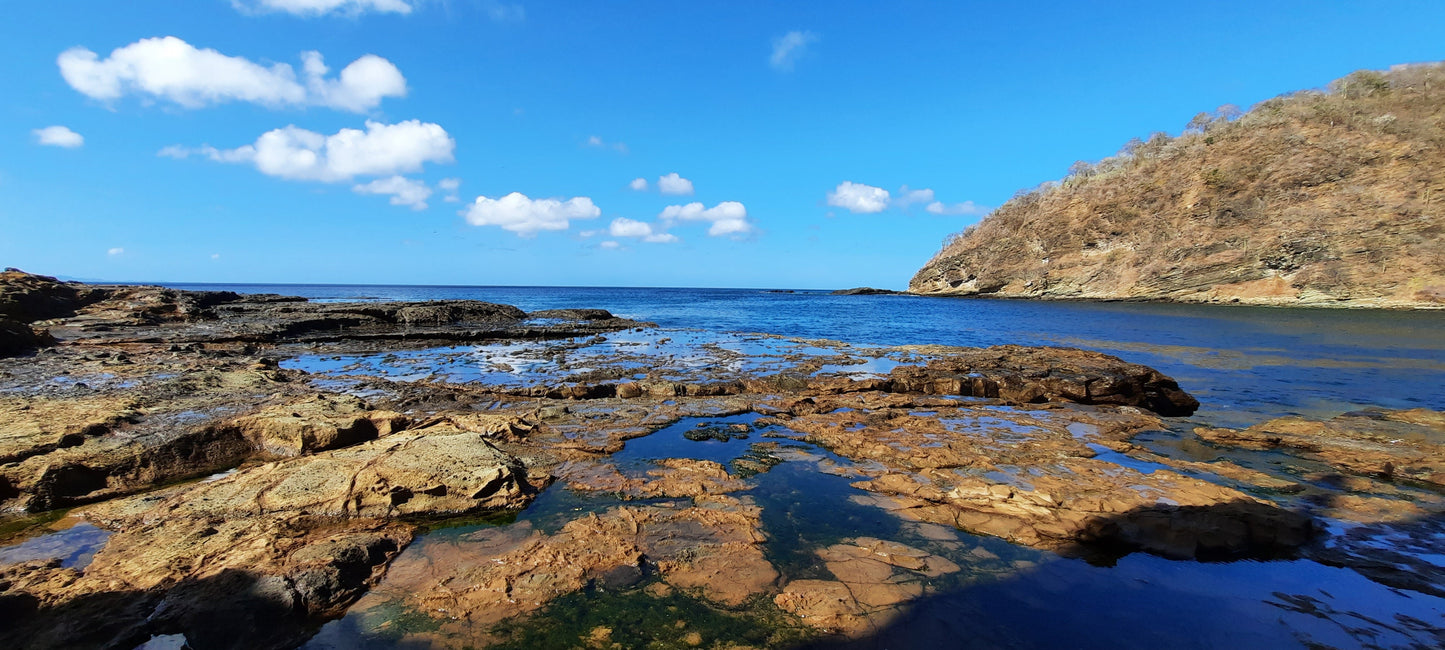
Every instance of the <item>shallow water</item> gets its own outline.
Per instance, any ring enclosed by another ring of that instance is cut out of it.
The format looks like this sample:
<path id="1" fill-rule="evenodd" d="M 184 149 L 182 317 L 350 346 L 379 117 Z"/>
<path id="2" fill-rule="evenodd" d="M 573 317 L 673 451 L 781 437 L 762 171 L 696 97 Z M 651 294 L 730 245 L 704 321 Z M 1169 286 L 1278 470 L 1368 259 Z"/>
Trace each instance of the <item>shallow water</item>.
<path id="1" fill-rule="evenodd" d="M 0 565 L 37 560 L 59 559 L 62 567 L 84 569 L 91 561 L 94 556 L 105 544 L 112 532 L 97 527 L 76 516 L 67 516 L 39 527 L 44 532 L 0 547 Z"/>
<path id="2" fill-rule="evenodd" d="M 259 287 L 184 286 L 297 294 L 322 299 L 481 299 L 529 308 L 600 307 L 670 329 L 619 333 L 589 350 L 551 343 L 465 346 L 360 357 L 303 357 L 286 364 L 331 375 L 380 374 L 396 379 L 439 378 L 526 387 L 558 372 L 587 373 L 601 360 L 634 354 L 665 360 L 659 365 L 622 366 L 624 371 L 671 370 L 682 376 L 700 366 L 766 373 L 797 369 L 800 357 L 817 357 L 809 372 L 884 373 L 905 359 L 888 356 L 862 364 L 828 363 L 833 348 L 740 333 L 754 332 L 846 342 L 855 346 L 1041 344 L 1071 345 L 1105 351 L 1168 373 L 1203 403 L 1198 414 L 1132 440 L 1149 453 L 1198 463 L 1220 460 L 1303 483 L 1308 474 L 1328 469 L 1285 454 L 1213 447 L 1188 434 L 1194 425 L 1247 426 L 1288 413 L 1324 417 L 1366 406 L 1445 408 L 1445 313 L 1372 312 L 1151 304 L 1044 303 L 887 296 L 830 296 L 814 292 L 779 294 L 753 290 L 269 286 Z M 698 427 L 755 422 L 757 415 L 685 420 L 630 442 L 610 460 L 626 472 L 641 472 L 660 458 L 702 458 L 728 464 L 749 453 L 777 464 L 749 478 L 748 498 L 761 508 L 767 556 L 786 580 L 827 577 L 815 549 L 862 535 L 893 539 L 948 558 L 964 570 L 933 582 L 933 590 L 905 616 L 855 647 L 1379 647 L 1445 647 L 1445 599 L 1380 585 L 1353 571 L 1302 559 L 1205 563 L 1134 554 L 1105 567 L 938 527 L 924 528 L 893 515 L 874 496 L 850 486 L 849 461 L 817 447 L 766 435 L 786 430 L 751 430 L 745 438 L 690 440 L 682 435 Z M 506 635 L 518 643 L 578 643 L 592 627 L 650 620 L 657 612 L 688 611 L 711 636 L 706 641 L 756 643 L 747 631 L 766 624 L 759 610 L 725 611 L 677 594 L 661 599 L 639 592 L 586 592 L 564 598 L 536 615 L 513 623 Z M 385 582 L 355 612 L 324 627 L 309 648 L 394 647 L 418 640 L 408 630 L 426 631 L 426 617 L 387 599 Z M 474 522 L 425 534 L 404 553 L 423 556 L 438 545 L 466 546 L 469 533 L 498 525 L 528 525 L 547 533 L 580 515 L 618 505 L 615 495 L 580 494 L 558 484 L 512 521 Z M 1406 542 L 1383 535 L 1375 542 L 1426 562 L 1445 556 L 1445 541 L 1428 535 Z M 954 422 L 955 431 L 1006 440 L 1024 433 L 1006 420 Z M 1148 474 L 1166 466 L 1090 443 L 1098 459 Z M 651 639 L 673 648 L 677 638 L 658 631 Z M 1184 472 L 1241 489 L 1229 479 Z M 1255 495 L 1287 501 L 1291 497 L 1254 489 Z"/>
<path id="3" fill-rule="evenodd" d="M 473 299 L 510 304 L 529 310 L 560 308 L 603 308 L 625 317 L 655 322 L 664 327 L 729 332 L 756 332 L 808 339 L 831 339 L 860 345 L 1066 345 L 1096 349 L 1157 368 L 1171 376 L 1204 403 L 1195 419 L 1219 426 L 1245 426 L 1286 413 L 1325 416 L 1369 405 L 1391 408 L 1445 408 L 1445 312 L 1311 309 L 1140 303 L 1045 302 L 903 296 L 832 296 L 822 292 L 773 293 L 756 289 L 671 289 L 559 287 L 435 287 L 286 285 L 177 285 L 181 288 L 281 293 L 326 300 L 373 299 L 383 300 Z"/>
<path id="4" fill-rule="evenodd" d="M 688 431 L 757 422 L 757 414 L 717 418 L 686 418 L 645 437 L 632 440 L 609 459 L 626 473 L 639 473 L 661 458 L 695 458 L 727 464 L 762 447 L 781 463 L 750 479 L 751 488 L 739 494 L 761 507 L 767 558 L 781 574 L 780 585 L 796 579 L 832 579 L 815 554 L 817 550 L 860 535 L 889 539 L 932 552 L 961 566 L 961 572 L 928 580 L 932 592 L 912 604 L 905 616 L 860 641 L 821 640 L 822 647 L 984 647 L 1215 648 L 1224 646 L 1285 648 L 1350 647 L 1434 647 L 1445 640 L 1445 599 L 1385 587 L 1350 571 L 1302 559 L 1220 562 L 1174 561 L 1135 552 L 1105 567 L 934 525 L 905 521 L 882 507 L 884 500 L 849 485 L 850 461 L 816 446 L 768 434 L 797 435 L 781 427 L 752 428 L 744 438 L 689 440 Z M 659 617 L 686 618 L 707 633 L 706 643 L 756 643 L 759 620 L 756 605 L 738 610 L 722 609 L 678 593 L 659 598 L 637 589 L 623 591 L 590 590 L 562 598 L 537 614 L 503 624 L 508 647 L 581 641 L 598 626 L 619 629 Z M 394 592 L 391 598 L 326 625 L 306 648 L 393 647 L 448 643 Z M 404 552 L 423 557 L 438 546 L 467 548 L 469 533 L 493 526 L 528 525 L 548 533 L 575 517 L 624 503 L 606 495 L 581 494 L 556 485 L 514 520 L 469 524 L 426 534 Z M 628 637 L 663 647 L 687 647 L 670 641 L 671 629 L 628 630 Z M 1103 458 L 1144 473 L 1163 468 L 1093 445 Z M 368 599 L 387 594 L 385 583 Z"/>

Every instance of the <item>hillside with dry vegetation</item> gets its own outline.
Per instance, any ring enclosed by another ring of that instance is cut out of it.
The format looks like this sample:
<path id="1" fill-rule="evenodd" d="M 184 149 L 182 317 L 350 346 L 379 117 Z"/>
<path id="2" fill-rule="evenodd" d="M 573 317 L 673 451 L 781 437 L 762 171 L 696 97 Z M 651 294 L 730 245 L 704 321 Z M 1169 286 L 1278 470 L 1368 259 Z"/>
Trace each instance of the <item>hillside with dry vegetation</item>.
<path id="1" fill-rule="evenodd" d="M 1094 164 L 1076 162 L 1065 179 L 1021 192 L 974 227 L 950 237 L 942 249 L 909 283 L 914 293 L 1046 298 L 1123 299 L 1367 307 L 1445 307 L 1445 63 L 1398 66 L 1386 72 L 1360 71 L 1333 82 L 1326 90 L 1303 91 L 1267 100 L 1244 112 L 1230 106 L 1196 116 L 1179 138 L 1161 133 L 1129 143 L 1116 155 Z"/>

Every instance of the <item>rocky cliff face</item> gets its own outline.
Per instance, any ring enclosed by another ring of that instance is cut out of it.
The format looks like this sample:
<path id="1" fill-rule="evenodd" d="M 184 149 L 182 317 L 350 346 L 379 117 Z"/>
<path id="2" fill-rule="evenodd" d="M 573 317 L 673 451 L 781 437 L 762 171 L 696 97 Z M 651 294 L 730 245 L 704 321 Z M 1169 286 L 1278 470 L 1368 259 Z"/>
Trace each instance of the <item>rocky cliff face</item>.
<path id="1" fill-rule="evenodd" d="M 1445 63 L 1397 67 L 1387 72 L 1358 72 L 1332 83 L 1327 91 L 1306 91 L 1265 101 L 1243 114 L 1231 107 L 1196 117 L 1182 137 L 1155 136 L 1129 143 L 1119 154 L 1095 164 L 1076 163 L 1065 180 L 1022 192 L 975 226 L 955 236 L 909 283 L 913 293 L 1040 298 L 1124 299 L 1324 306 L 1445 308 Z"/>

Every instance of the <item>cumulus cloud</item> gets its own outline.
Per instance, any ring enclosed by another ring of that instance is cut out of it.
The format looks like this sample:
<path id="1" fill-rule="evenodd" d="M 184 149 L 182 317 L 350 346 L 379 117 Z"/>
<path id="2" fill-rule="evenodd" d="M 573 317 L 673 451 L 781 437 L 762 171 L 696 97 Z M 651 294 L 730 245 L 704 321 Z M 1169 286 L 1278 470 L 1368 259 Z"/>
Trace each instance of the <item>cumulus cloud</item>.
<path id="1" fill-rule="evenodd" d="M 992 209 L 985 206 L 977 205 L 972 200 L 950 205 L 935 201 L 926 205 L 925 210 L 932 214 L 941 215 L 951 215 L 982 216 L 988 213 Z"/>
<path id="2" fill-rule="evenodd" d="M 84 137 L 65 126 L 56 125 L 47 127 L 31 130 L 39 145 L 54 146 L 66 148 L 77 148 L 83 145 Z"/>
<path id="3" fill-rule="evenodd" d="M 889 206 L 890 194 L 886 189 L 848 181 L 844 181 L 832 192 L 827 195 L 827 205 L 843 208 L 855 213 L 875 213 L 883 211 Z"/>
<path id="4" fill-rule="evenodd" d="M 633 180 L 629 184 L 630 188 L 635 191 L 645 191 L 648 189 L 649 185 L 648 181 L 644 178 L 639 177 Z"/>
<path id="5" fill-rule="evenodd" d="M 390 125 L 371 121 L 366 121 L 366 130 L 343 129 L 330 136 L 291 126 L 264 133 L 254 144 L 227 150 L 206 146 L 192 149 L 178 146 L 165 147 L 157 155 L 178 158 L 201 155 L 218 162 L 253 164 L 261 173 L 291 180 L 304 180 L 326 182 L 344 182 L 358 176 L 386 176 L 420 171 L 426 162 L 448 163 L 453 161 L 455 142 L 440 125 L 411 120 Z"/>
<path id="6" fill-rule="evenodd" d="M 245 13 L 258 13 L 281 12 L 307 17 L 335 13 L 350 15 L 357 15 L 368 12 L 408 14 L 413 10 L 413 6 L 406 0 L 232 0 L 233 7 Z"/>
<path id="7" fill-rule="evenodd" d="M 300 78 L 289 64 L 280 63 L 264 66 L 242 57 L 227 56 L 213 49 L 198 49 L 178 37 L 146 38 L 113 50 L 105 60 L 85 47 L 74 47 L 60 54 L 57 61 L 63 78 L 74 90 L 99 101 L 112 102 L 130 93 L 191 109 L 230 102 L 248 102 L 272 108 L 313 105 L 363 113 L 377 107 L 384 98 L 406 96 L 406 81 L 397 67 L 385 59 L 368 53 L 349 64 L 334 78 L 325 78 L 328 71 L 321 53 L 303 52 Z"/>
<path id="8" fill-rule="evenodd" d="M 460 202 L 457 192 L 461 184 L 461 180 L 457 178 L 444 178 L 438 182 L 437 187 L 447 195 L 442 199 L 447 202 Z"/>
<path id="9" fill-rule="evenodd" d="M 809 46 L 819 40 L 818 34 L 808 31 L 799 31 L 795 30 L 773 40 L 772 52 L 769 61 L 774 70 L 789 71 L 793 70 L 797 61 L 806 53 Z"/>
<path id="10" fill-rule="evenodd" d="M 893 199 L 893 202 L 897 207 L 905 209 L 914 204 L 921 203 L 925 204 L 935 202 L 935 195 L 933 190 L 927 188 L 916 190 L 910 189 L 907 185 L 903 185 Z"/>
<path id="11" fill-rule="evenodd" d="M 750 233 L 755 229 L 752 223 L 748 218 L 745 206 L 741 202 L 725 201 L 711 208 L 705 208 L 704 204 L 697 202 L 681 205 L 668 206 L 658 215 L 665 225 L 677 221 L 701 221 L 710 223 L 708 234 L 712 236 L 738 236 Z"/>
<path id="12" fill-rule="evenodd" d="M 474 203 L 460 213 L 470 224 L 478 226 L 497 226 L 523 237 L 531 237 L 544 230 L 553 231 L 565 230 L 570 227 L 570 220 L 592 219 L 601 215 L 601 211 L 589 197 L 575 197 L 565 201 L 558 199 L 532 199 L 518 192 L 514 192 L 500 198 L 494 199 L 479 195 Z"/>
<path id="13" fill-rule="evenodd" d="M 353 186 L 352 190 L 359 194 L 382 195 L 390 195 L 389 204 L 399 206 L 409 206 L 414 210 L 420 211 L 428 207 L 426 200 L 432 195 L 432 190 L 422 181 L 399 176 L 392 176 L 388 178 L 377 179 L 365 184 L 360 184 Z"/>
<path id="14" fill-rule="evenodd" d="M 694 193 L 693 183 L 688 179 L 681 177 L 678 173 L 674 172 L 660 177 L 657 182 L 657 186 L 661 194 L 676 195 L 690 195 Z"/>
<path id="15" fill-rule="evenodd" d="M 989 212 L 990 208 L 978 205 L 971 201 L 953 204 L 946 204 L 936 199 L 934 190 L 927 188 L 913 190 L 904 184 L 895 195 L 881 188 L 853 182 L 845 181 L 827 195 L 827 205 L 844 208 L 854 213 L 879 213 L 891 207 L 905 210 L 916 204 L 925 204 L 924 208 L 927 212 L 938 215 L 959 215 L 980 216 Z"/>
<path id="16" fill-rule="evenodd" d="M 652 224 L 645 222 L 624 218 L 618 218 L 613 220 L 609 226 L 608 233 L 611 237 L 626 238 L 637 238 L 650 243 L 672 243 L 679 240 L 676 236 L 659 230 L 655 230 Z"/>

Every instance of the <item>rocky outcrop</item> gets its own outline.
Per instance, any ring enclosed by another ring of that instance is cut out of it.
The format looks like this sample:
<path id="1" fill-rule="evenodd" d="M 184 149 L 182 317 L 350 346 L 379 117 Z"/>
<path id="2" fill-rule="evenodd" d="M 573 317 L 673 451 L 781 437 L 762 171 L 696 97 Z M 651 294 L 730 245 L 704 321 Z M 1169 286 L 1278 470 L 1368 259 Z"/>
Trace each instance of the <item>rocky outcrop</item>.
<path id="1" fill-rule="evenodd" d="M 917 406 L 896 405 L 862 394 L 825 401 L 820 408 L 786 420 L 787 426 L 840 455 L 875 464 L 854 486 L 894 498 L 899 514 L 927 522 L 938 523 L 1035 547 L 1085 555 L 1140 550 L 1175 558 L 1203 558 L 1273 554 L 1305 544 L 1314 533 L 1311 518 L 1238 491 L 1161 467 L 1138 469 L 1127 458 L 1111 456 L 1104 442 L 1127 439 L 1136 432 L 1158 427 L 1158 419 L 1142 414 L 1071 411 L 1066 419 L 1055 419 L 1047 411 L 1030 413 L 984 406 L 932 405 L 920 414 Z"/>
<path id="2" fill-rule="evenodd" d="M 475 531 L 459 542 L 430 544 L 424 552 L 398 559 L 382 589 L 419 611 L 434 612 L 433 621 L 453 644 L 483 646 L 496 640 L 489 636 L 491 624 L 521 613 L 536 611 L 557 597 L 594 585 L 603 589 L 619 589 L 640 583 L 649 575 L 659 575 L 667 584 L 724 605 L 736 606 L 772 585 L 779 576 L 764 556 L 759 508 L 739 499 L 715 495 L 687 503 L 671 502 L 639 507 L 620 507 L 571 519 L 550 535 L 527 523 Z"/>
<path id="3" fill-rule="evenodd" d="M 37 330 L 22 322 L 0 316 L 0 357 L 16 355 L 55 343 L 53 339 L 46 330 Z"/>
<path id="4" fill-rule="evenodd" d="M 1094 165 L 1077 163 L 1066 179 L 1018 194 L 977 225 L 952 238 L 910 281 L 911 293 L 1057 299 L 1156 300 L 1314 306 L 1445 308 L 1445 212 L 1439 208 L 1445 183 L 1445 154 L 1438 145 L 1445 90 L 1445 64 L 1398 66 L 1385 73 L 1359 72 L 1333 83 L 1327 92 L 1306 91 L 1268 100 L 1241 115 L 1227 107 L 1214 115 L 1201 114 L 1179 139 L 1160 134 L 1126 145 L 1120 154 Z"/>
<path id="5" fill-rule="evenodd" d="M 881 629 L 904 611 L 905 605 L 931 591 L 922 578 L 932 578 L 959 571 L 960 567 L 947 559 L 900 543 L 861 536 L 820 550 L 816 554 L 836 580 L 801 579 L 789 582 L 774 598 L 774 603 L 781 609 L 797 616 L 806 624 L 824 631 L 857 637 Z"/>
<path id="6" fill-rule="evenodd" d="M 508 338 L 542 338 L 590 335 L 639 325 L 601 310 L 557 310 L 529 315 L 516 307 L 470 300 L 417 302 L 313 303 L 302 298 L 263 294 L 240 294 L 224 291 L 187 291 L 155 286 L 93 285 L 65 282 L 12 269 L 0 274 L 0 317 L 23 323 L 43 322 L 54 336 L 63 340 L 118 344 L 165 341 L 172 344 L 245 342 L 260 343 L 377 340 L 470 340 Z M 528 322 L 529 318 L 544 318 L 552 323 Z M 13 346 L 2 341 L 18 337 L 2 337 L 0 349 Z"/>
<path id="7" fill-rule="evenodd" d="M 870 287 L 855 287 L 857 288 L 844 289 L 831 291 L 829 295 L 894 295 L 902 293 L 898 291 L 874 288 Z"/>
<path id="8" fill-rule="evenodd" d="M 412 530 L 407 526 L 373 520 L 313 521 L 263 516 L 207 519 L 169 518 L 155 524 L 138 524 L 115 534 L 84 570 L 60 567 L 58 562 L 32 562 L 0 567 L 0 613 L 8 623 L 0 631 L 0 643 L 9 648 L 106 647 L 135 647 L 160 634 L 184 633 L 193 647 L 222 648 L 288 648 L 307 636 L 314 620 L 338 614 L 383 575 L 386 564 L 411 540 Z"/>
<path id="9" fill-rule="evenodd" d="M 1424 409 L 1406 410 L 1372 410 L 1348 412 L 1324 421 L 1294 416 L 1279 418 L 1241 430 L 1202 427 L 1194 429 L 1197 437 L 1215 444 L 1260 449 L 1286 449 L 1312 459 L 1327 463 L 1346 472 L 1392 480 L 1414 481 L 1445 488 L 1445 413 Z"/>
<path id="10" fill-rule="evenodd" d="M 1199 407 L 1198 401 L 1182 390 L 1174 380 L 1151 368 L 1137 364 L 1130 364 L 1110 355 L 1070 348 L 1007 346 L 960 350 L 920 367 L 903 365 L 891 371 L 892 391 L 999 398 L 1015 402 L 1067 401 L 1083 404 L 1106 404 L 1138 406 L 1166 416 L 1190 415 Z"/>

